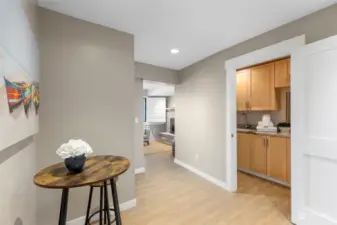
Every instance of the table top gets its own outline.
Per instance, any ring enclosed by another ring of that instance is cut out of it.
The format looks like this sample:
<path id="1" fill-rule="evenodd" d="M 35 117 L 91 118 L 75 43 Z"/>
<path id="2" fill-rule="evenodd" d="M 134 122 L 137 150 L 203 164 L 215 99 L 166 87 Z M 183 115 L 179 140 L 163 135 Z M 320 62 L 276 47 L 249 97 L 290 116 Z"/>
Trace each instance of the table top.
<path id="1" fill-rule="evenodd" d="M 84 170 L 80 173 L 75 174 L 68 171 L 64 164 L 64 162 L 53 165 L 46 168 L 37 173 L 34 177 L 34 183 L 38 186 L 45 188 L 58 189 L 68 188 L 72 188 L 90 185 L 96 183 L 106 181 L 118 176 L 123 173 L 128 169 L 130 165 L 130 161 L 124 157 L 118 156 L 107 155 L 103 156 L 97 156 L 89 157 L 85 163 Z"/>

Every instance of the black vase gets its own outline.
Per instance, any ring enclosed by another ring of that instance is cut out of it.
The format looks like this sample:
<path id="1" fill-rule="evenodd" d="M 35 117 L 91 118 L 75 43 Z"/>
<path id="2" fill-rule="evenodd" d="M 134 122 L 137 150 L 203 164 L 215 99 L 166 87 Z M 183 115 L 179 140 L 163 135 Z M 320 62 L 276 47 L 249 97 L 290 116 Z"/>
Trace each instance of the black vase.
<path id="1" fill-rule="evenodd" d="M 86 159 L 85 155 L 83 153 L 83 155 L 72 157 L 65 159 L 65 165 L 68 170 L 73 173 L 79 173 L 83 171 L 83 169 Z"/>

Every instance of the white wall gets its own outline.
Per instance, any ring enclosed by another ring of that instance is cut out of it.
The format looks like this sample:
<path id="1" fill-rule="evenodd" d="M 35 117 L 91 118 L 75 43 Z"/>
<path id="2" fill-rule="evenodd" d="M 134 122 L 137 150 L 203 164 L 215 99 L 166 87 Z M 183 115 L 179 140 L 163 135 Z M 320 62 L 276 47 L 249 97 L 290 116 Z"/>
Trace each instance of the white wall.
<path id="1" fill-rule="evenodd" d="M 0 45 L 18 62 L 27 72 L 34 79 L 38 79 L 39 62 L 38 59 L 38 47 L 33 33 L 29 22 L 24 11 L 21 7 L 20 1 L 16 0 L 0 0 L 0 13 L 1 17 L 0 24 Z"/>
<path id="2" fill-rule="evenodd" d="M 21 2 L 17 1 L 3 0 L 0 3 L 0 16 L 1 14 L 0 24 L 0 96 L 6 96 L 6 89 L 5 89 L 3 76 L 5 76 L 9 79 L 15 79 L 15 81 L 25 81 L 27 82 L 38 81 L 39 77 L 38 68 L 38 53 L 37 44 L 24 10 L 21 7 Z M 10 146 L 15 143 L 34 134 L 38 131 L 38 117 L 30 109 L 30 114 L 28 118 L 26 117 L 22 105 L 12 114 L 9 113 L 7 98 L 0 98 L 0 150 Z"/>
<path id="3" fill-rule="evenodd" d="M 0 148 L 0 175 L 1 179 L 0 192 L 0 223 L 4 225 L 36 225 L 36 188 L 31 180 L 36 171 L 35 148 L 35 143 L 32 134 L 24 132 L 25 126 L 19 123 L 15 125 L 19 132 L 11 131 L 13 132 L 5 131 L 6 135 L 12 140 Z M 31 28 L 35 26 L 30 24 L 27 18 L 26 13 L 32 18 L 35 17 L 34 10 L 36 6 L 36 2 L 29 0 L 30 7 L 24 8 L 28 11 L 24 11 L 21 4 L 27 2 L 24 0 L 21 2 L 17 0 L 0 0 L 0 44 L 13 59 L 30 75 L 32 79 L 38 79 L 38 64 L 39 60 L 37 44 Z M 3 123 L 8 121 L 9 111 L 4 114 L 0 114 L 0 129 L 3 129 Z M 0 78 L 0 90 L 4 89 L 2 76 Z M 19 135 L 23 131 L 24 135 Z"/>

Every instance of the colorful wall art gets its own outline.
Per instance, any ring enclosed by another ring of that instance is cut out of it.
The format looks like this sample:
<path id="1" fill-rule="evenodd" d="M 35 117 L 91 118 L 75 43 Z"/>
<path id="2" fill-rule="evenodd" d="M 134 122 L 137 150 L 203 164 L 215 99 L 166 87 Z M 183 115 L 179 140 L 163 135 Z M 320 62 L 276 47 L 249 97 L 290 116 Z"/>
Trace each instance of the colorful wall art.
<path id="1" fill-rule="evenodd" d="M 12 113 L 14 109 L 18 107 L 22 102 L 21 92 L 21 88 L 20 84 L 13 82 L 8 81 L 5 77 L 5 81 L 7 96 L 9 109 L 10 113 Z"/>
<path id="2" fill-rule="evenodd" d="M 33 84 L 34 89 L 33 96 L 33 101 L 35 109 L 36 114 L 37 116 L 39 108 L 40 102 L 39 86 L 39 83 L 34 83 L 36 84 Z"/>
<path id="3" fill-rule="evenodd" d="M 34 101 L 35 108 L 36 112 L 36 114 L 38 113 L 39 101 L 39 96 L 38 83 L 32 84 L 28 84 L 24 82 L 12 82 L 5 78 L 4 77 L 6 87 L 8 103 L 10 113 L 11 113 L 15 110 L 14 109 L 21 105 L 21 103 L 23 103 L 25 111 L 26 116 L 28 116 L 28 111 L 30 107 L 32 101 Z"/>
<path id="4" fill-rule="evenodd" d="M 38 71 L 24 66 L 18 58 L 11 54 L 2 47 L 0 45 L 0 151 L 28 137 L 37 133 L 39 129 L 39 120 L 38 111 L 40 103 L 39 94 L 39 90 Z M 35 65 L 32 60 L 32 65 Z"/>

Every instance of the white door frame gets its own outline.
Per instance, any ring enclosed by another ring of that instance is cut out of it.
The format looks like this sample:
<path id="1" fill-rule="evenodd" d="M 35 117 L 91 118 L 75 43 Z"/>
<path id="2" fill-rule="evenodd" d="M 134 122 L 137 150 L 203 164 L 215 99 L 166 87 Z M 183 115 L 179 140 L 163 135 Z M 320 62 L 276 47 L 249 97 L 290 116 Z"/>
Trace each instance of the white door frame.
<path id="1" fill-rule="evenodd" d="M 229 191 L 234 192 L 237 190 L 237 138 L 236 131 L 237 127 L 236 104 L 236 70 L 242 68 L 279 58 L 290 56 L 291 52 L 305 45 L 306 44 L 305 35 L 301 35 L 288 40 L 283 41 L 265 48 L 260 49 L 235 58 L 229 60 L 225 62 L 226 80 L 226 152 L 226 180 L 227 186 Z"/>

